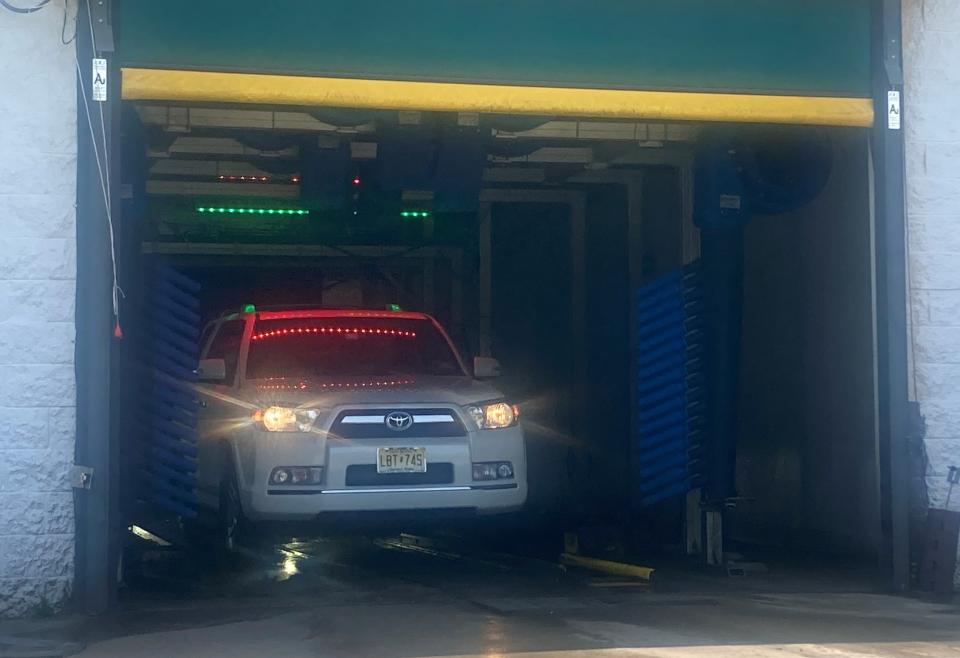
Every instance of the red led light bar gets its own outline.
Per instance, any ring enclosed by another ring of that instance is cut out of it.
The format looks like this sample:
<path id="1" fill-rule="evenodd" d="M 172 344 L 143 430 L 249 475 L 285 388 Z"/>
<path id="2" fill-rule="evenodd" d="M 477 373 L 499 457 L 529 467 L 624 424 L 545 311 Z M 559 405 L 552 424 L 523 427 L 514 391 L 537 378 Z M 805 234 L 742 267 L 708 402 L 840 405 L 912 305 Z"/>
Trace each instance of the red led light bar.
<path id="1" fill-rule="evenodd" d="M 346 382 L 309 384 L 306 382 L 299 382 L 295 384 L 274 384 L 266 383 L 258 385 L 258 390 L 271 391 L 298 390 L 301 391 L 311 389 L 344 389 L 367 388 L 384 388 L 400 386 L 407 386 L 416 384 L 416 381 L 411 379 L 405 379 L 401 380 L 377 380 L 357 382 Z"/>
<path id="2" fill-rule="evenodd" d="M 300 382 L 296 384 L 261 384 L 256 387 L 260 390 L 272 390 L 276 391 L 285 390 L 308 390 L 308 385 L 304 382 Z"/>
<path id="3" fill-rule="evenodd" d="M 415 380 L 391 380 L 389 381 L 350 382 L 340 383 L 332 383 L 320 384 L 316 387 L 323 389 L 361 388 L 372 387 L 372 388 L 411 385 L 416 383 Z"/>
<path id="4" fill-rule="evenodd" d="M 403 330 L 379 328 L 355 328 L 333 327 L 299 327 L 274 330 L 252 335 L 252 340 L 260 340 L 271 337 L 311 334 L 320 334 L 341 335 L 345 334 L 364 335 L 385 335 L 403 337 L 416 337 L 416 332 Z"/>

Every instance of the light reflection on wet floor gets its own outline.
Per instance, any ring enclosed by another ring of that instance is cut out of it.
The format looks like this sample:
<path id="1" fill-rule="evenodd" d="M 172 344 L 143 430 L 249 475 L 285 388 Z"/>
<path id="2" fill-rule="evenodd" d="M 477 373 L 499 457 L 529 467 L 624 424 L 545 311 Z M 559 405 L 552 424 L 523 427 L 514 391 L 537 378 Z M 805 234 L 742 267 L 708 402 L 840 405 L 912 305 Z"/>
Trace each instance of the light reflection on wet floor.
<path id="1" fill-rule="evenodd" d="M 173 600 L 193 598 L 289 596 L 314 592 L 319 601 L 336 593 L 349 593 L 351 598 L 374 595 L 381 600 L 389 600 L 392 591 L 411 589 L 434 590 L 433 596 L 453 591 L 488 590 L 506 586 L 507 582 L 524 589 L 558 585 L 564 575 L 561 567 L 549 561 L 536 561 L 538 568 L 529 571 L 526 561 L 520 565 L 506 565 L 501 554 L 489 554 L 471 545 L 468 550 L 445 537 L 443 546 L 423 537 L 395 534 L 384 536 L 292 537 L 273 540 L 263 538 L 242 545 L 230 555 L 208 548 L 185 550 L 175 548 L 148 550 L 129 575 L 125 600 L 135 607 L 144 601 Z"/>
<path id="2" fill-rule="evenodd" d="M 169 552 L 166 559 L 154 556 L 144 564 L 144 575 L 129 584 L 122 611 L 96 630 L 104 638 L 167 630 L 135 645 L 158 647 L 154 654 L 130 654 L 133 640 L 117 641 L 117 652 L 90 655 L 168 655 L 172 646 L 196 647 L 202 641 L 219 650 L 233 642 L 240 642 L 231 655 L 310 655 L 381 658 L 563 656 L 737 656 L 741 655 L 938 656 L 960 651 L 960 610 L 844 589 L 841 582 L 829 582 L 828 574 L 804 578 L 799 586 L 769 577 L 754 581 L 755 590 L 738 589 L 738 581 L 705 578 L 683 592 L 654 592 L 578 572 L 565 573 L 545 562 L 512 561 L 469 540 L 460 543 L 391 535 L 382 537 L 260 538 L 227 559 L 217 559 L 214 552 Z M 267 646 L 262 643 L 266 637 L 282 638 Z M 223 655 L 189 652 L 178 655 Z"/>

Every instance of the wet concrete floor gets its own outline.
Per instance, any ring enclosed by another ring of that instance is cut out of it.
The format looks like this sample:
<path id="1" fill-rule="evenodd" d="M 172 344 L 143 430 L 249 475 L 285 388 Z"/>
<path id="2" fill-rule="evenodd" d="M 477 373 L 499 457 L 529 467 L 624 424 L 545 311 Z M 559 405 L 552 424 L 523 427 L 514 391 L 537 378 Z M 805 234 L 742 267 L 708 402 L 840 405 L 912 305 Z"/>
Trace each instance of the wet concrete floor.
<path id="1" fill-rule="evenodd" d="M 334 539 L 262 541 L 223 561 L 210 552 L 147 551 L 140 575 L 132 575 L 118 610 L 103 618 L 83 620 L 77 630 L 86 646 L 83 658 L 194 656 L 346 657 L 409 658 L 484 656 L 490 658 L 668 657 L 787 656 L 884 656 L 923 657 L 960 656 L 960 608 L 956 604 L 888 596 L 843 572 L 772 567 L 769 574 L 735 578 L 686 569 L 662 569 L 655 585 L 573 570 L 565 571 L 550 561 L 513 557 L 462 540 L 431 542 L 393 536 L 384 538 L 345 537 Z"/>

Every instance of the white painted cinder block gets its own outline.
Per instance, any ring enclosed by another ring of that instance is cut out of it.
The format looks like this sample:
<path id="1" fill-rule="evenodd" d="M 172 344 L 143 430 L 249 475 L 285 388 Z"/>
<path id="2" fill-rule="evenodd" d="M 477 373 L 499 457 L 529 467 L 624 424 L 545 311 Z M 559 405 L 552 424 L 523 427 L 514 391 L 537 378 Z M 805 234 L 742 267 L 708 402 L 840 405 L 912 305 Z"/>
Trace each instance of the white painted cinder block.
<path id="1" fill-rule="evenodd" d="M 926 486 L 930 506 L 942 508 L 947 504 L 946 474 L 951 465 L 960 466 L 960 229 L 960 68 L 960 3 L 956 0 L 904 0 L 905 134 L 907 142 L 908 226 L 911 316 L 915 325 L 912 332 L 916 394 L 926 425 Z M 951 509 L 960 510 L 960 489 L 951 498 Z M 960 588 L 960 567 L 955 581 Z"/>
<path id="2" fill-rule="evenodd" d="M 954 0 L 924 0 L 923 5 L 923 17 L 926 28 L 931 32 L 941 31 L 955 34 L 960 31 L 960 5 Z"/>
<path id="3" fill-rule="evenodd" d="M 960 438 L 940 438 L 928 437 L 926 444 L 927 463 L 925 475 L 929 478 L 937 479 L 938 478 L 944 482 L 944 486 L 948 486 L 945 479 L 951 466 L 960 468 Z M 958 511 L 960 511 L 960 485 L 956 488 Z"/>
<path id="4" fill-rule="evenodd" d="M 75 212 L 76 186 L 76 116 L 74 46 L 60 43 L 64 0 L 53 0 L 45 9 L 27 16 L 0 10 L 0 166 L 0 327 L 0 490 L 0 616 L 23 615 L 42 608 L 61 606 L 70 594 L 74 575 L 74 506 L 68 477 L 75 443 L 74 307 L 76 268 Z"/>
<path id="5" fill-rule="evenodd" d="M 957 317 L 960 317 L 960 290 L 932 290 L 914 289 L 912 296 L 914 321 L 918 325 L 943 326 L 957 326 Z"/>
<path id="6" fill-rule="evenodd" d="M 958 218 L 952 214 L 928 214 L 914 213 L 911 217 L 909 223 L 909 241 L 910 251 L 918 256 L 923 252 L 937 252 L 953 254 L 960 251 L 960 233 L 956 229 Z"/>

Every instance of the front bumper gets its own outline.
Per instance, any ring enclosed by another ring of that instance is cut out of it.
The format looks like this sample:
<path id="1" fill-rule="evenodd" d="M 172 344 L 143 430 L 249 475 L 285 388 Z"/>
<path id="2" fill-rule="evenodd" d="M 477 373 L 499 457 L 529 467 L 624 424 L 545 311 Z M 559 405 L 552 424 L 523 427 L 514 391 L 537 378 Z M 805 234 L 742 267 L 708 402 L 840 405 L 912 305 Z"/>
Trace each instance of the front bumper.
<path id="1" fill-rule="evenodd" d="M 296 521 L 310 520 L 326 513 L 437 510 L 458 510 L 468 514 L 489 515 L 519 511 L 525 502 L 527 493 L 525 484 L 514 483 L 497 489 L 488 488 L 447 486 L 425 487 L 392 487 L 388 489 L 321 490 L 310 492 L 259 493 L 251 491 L 244 499 L 246 514 L 253 520 Z"/>
<path id="2" fill-rule="evenodd" d="M 249 429 L 233 439 L 242 506 L 247 517 L 255 521 L 299 521 L 310 520 L 327 513 L 347 513 L 442 510 L 484 515 L 515 512 L 521 509 L 527 498 L 526 459 L 523 433 L 519 426 L 500 430 L 471 431 L 467 436 L 387 439 L 345 439 L 327 438 L 323 432 L 279 434 Z M 353 465 L 376 465 L 377 450 L 382 447 L 422 447 L 426 449 L 428 463 L 450 463 L 453 469 L 451 482 L 396 486 L 348 486 L 346 479 L 347 467 Z M 270 472 L 277 466 L 322 466 L 324 471 L 322 484 L 314 486 L 278 486 L 268 484 Z M 516 475 L 509 480 L 472 481 L 472 462 L 511 461 Z"/>

